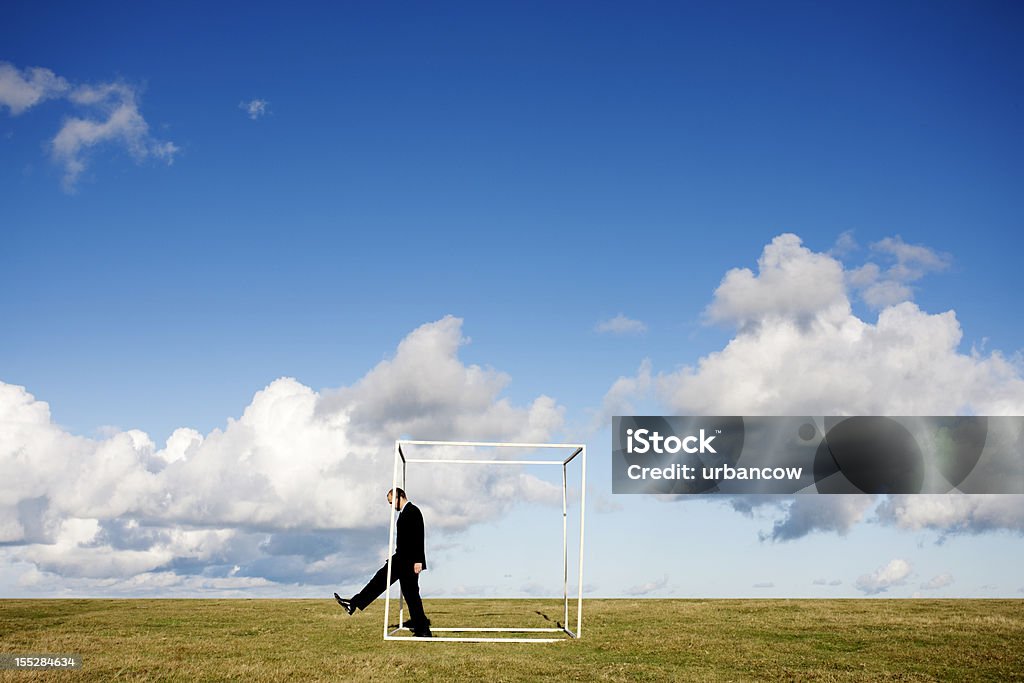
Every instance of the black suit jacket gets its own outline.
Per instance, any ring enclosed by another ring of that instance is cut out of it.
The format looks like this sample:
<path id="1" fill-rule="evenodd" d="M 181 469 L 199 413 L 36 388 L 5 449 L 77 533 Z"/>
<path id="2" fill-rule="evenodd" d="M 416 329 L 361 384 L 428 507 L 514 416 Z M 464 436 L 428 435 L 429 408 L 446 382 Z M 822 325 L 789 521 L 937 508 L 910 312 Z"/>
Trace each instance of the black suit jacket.
<path id="1" fill-rule="evenodd" d="M 399 514 L 396 526 L 397 533 L 396 546 L 396 557 L 403 563 L 414 564 L 418 562 L 423 564 L 423 568 L 426 569 L 425 547 L 424 540 L 424 523 L 422 514 L 419 508 L 410 502 L 407 502 Z"/>

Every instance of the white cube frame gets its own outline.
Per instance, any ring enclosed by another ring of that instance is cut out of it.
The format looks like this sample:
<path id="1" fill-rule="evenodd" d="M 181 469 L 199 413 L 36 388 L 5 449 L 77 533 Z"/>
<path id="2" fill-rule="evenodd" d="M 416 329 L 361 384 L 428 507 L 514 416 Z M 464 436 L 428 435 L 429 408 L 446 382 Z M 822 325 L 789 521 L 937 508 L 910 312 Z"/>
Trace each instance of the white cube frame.
<path id="1" fill-rule="evenodd" d="M 385 595 L 384 629 L 383 636 L 385 640 L 412 640 L 422 642 L 500 642 L 543 643 L 558 642 L 581 637 L 583 594 L 584 524 L 586 481 L 586 446 L 581 444 L 478 442 L 399 440 L 395 442 L 392 489 L 399 487 L 399 462 L 401 462 L 401 480 L 403 490 L 406 479 L 406 468 L 409 463 L 444 463 L 474 465 L 487 465 L 562 466 L 563 596 L 564 620 L 561 628 L 440 627 L 431 629 L 437 633 L 496 633 L 539 634 L 559 633 L 561 637 L 539 636 L 440 636 L 424 638 L 394 634 L 403 629 L 403 602 L 399 591 L 399 626 L 390 630 L 389 620 L 392 585 L 392 568 L 390 559 L 394 553 L 396 510 L 391 505 L 387 552 L 387 588 Z M 571 454 L 563 460 L 438 459 L 406 457 L 402 446 L 436 446 L 535 449 L 558 449 L 571 450 Z M 575 630 L 569 630 L 567 512 L 567 467 L 578 455 L 581 460 L 580 514 L 577 605 Z"/>

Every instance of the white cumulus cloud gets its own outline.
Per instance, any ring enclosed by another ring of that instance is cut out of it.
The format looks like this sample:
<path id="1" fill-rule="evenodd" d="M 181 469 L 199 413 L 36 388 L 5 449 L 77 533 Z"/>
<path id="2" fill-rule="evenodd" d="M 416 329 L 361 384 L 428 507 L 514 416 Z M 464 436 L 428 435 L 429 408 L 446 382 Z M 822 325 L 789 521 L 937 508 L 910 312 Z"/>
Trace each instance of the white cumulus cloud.
<path id="1" fill-rule="evenodd" d="M 635 398 L 652 389 L 668 414 L 749 415 L 956 415 L 961 414 L 1024 415 L 1024 382 L 1018 362 L 998 351 L 960 350 L 963 332 L 954 310 L 930 314 L 909 300 L 910 284 L 929 272 L 947 268 L 951 257 L 893 236 L 871 245 L 871 252 L 892 262 L 885 268 L 872 264 L 848 269 L 834 254 L 853 250 L 852 237 L 843 237 L 844 247 L 832 253 L 818 253 L 805 246 L 797 235 L 782 234 L 765 246 L 755 270 L 739 267 L 726 273 L 705 313 L 710 321 L 736 328 L 735 336 L 722 348 L 676 370 L 655 374 L 646 360 L 634 377 L 618 378 L 605 397 L 605 407 L 629 406 Z M 845 533 L 857 523 L 871 519 L 871 508 L 878 500 L 877 521 L 907 529 L 931 529 L 943 533 L 977 533 L 997 529 L 1024 532 L 1024 496 L 920 496 L 899 497 L 797 497 L 787 505 L 756 498 L 732 505 L 743 512 L 758 506 L 778 506 L 784 513 L 764 539 L 791 540 L 813 531 Z M 850 298 L 875 286 L 906 287 L 902 293 L 874 301 L 882 307 L 873 321 L 854 314 Z"/>
<path id="2" fill-rule="evenodd" d="M 634 408 L 634 398 L 649 393 L 652 383 L 652 365 L 649 359 L 644 359 L 634 376 L 621 376 L 614 382 L 603 398 L 601 407 L 595 414 L 591 429 L 596 430 L 605 426 L 612 416 L 633 414 Z"/>
<path id="3" fill-rule="evenodd" d="M 871 250 L 892 263 L 885 269 L 873 262 L 869 262 L 858 268 L 849 271 L 848 278 L 851 285 L 860 291 L 861 298 L 870 306 L 877 309 L 910 300 L 913 296 L 913 288 L 910 283 L 917 281 L 929 272 L 943 270 L 949 267 L 951 260 L 949 255 L 939 253 L 923 245 L 908 244 L 899 236 L 885 238 L 871 245 Z"/>
<path id="4" fill-rule="evenodd" d="M 1024 410 L 1024 381 L 1017 366 L 1000 353 L 960 352 L 959 347 L 963 333 L 954 311 L 930 314 L 908 301 L 884 308 L 874 322 L 862 320 L 852 313 L 842 264 L 831 256 L 807 249 L 795 235 L 780 235 L 764 248 L 758 274 L 744 268 L 728 272 L 708 308 L 711 319 L 737 326 L 738 333 L 723 349 L 701 358 L 697 364 L 659 377 L 658 388 L 667 407 L 682 414 L 940 415 L 957 414 L 1014 415 Z"/>
<path id="5" fill-rule="evenodd" d="M 891 495 L 878 506 L 877 515 L 880 521 L 903 529 L 914 530 L 928 529 L 946 535 L 969 534 L 1005 529 L 1024 534 L 1024 496 L 989 494 L 951 495 Z"/>
<path id="6" fill-rule="evenodd" d="M 833 532 L 844 535 L 854 526 L 863 520 L 874 504 L 874 496 L 848 494 L 839 496 L 801 495 L 784 504 L 784 516 L 780 519 L 776 520 L 770 533 L 762 534 L 762 538 L 777 541 L 785 541 L 800 538 L 812 532 Z"/>
<path id="7" fill-rule="evenodd" d="M 892 587 L 905 584 L 912 571 L 912 565 L 904 559 L 894 559 L 888 563 L 869 574 L 861 575 L 856 582 L 856 587 L 865 594 L 874 595 L 888 591 Z"/>
<path id="8" fill-rule="evenodd" d="M 735 268 L 726 273 L 705 313 L 711 321 L 733 325 L 743 329 L 784 321 L 797 325 L 819 319 L 840 320 L 849 314 L 849 303 L 845 294 L 842 265 L 829 255 L 813 252 L 802 245 L 801 240 L 794 234 L 782 234 L 765 247 L 758 261 L 758 274 L 747 268 Z"/>
<path id="9" fill-rule="evenodd" d="M 509 378 L 500 372 L 462 363 L 457 353 L 464 342 L 461 320 L 449 316 L 411 331 L 393 354 L 350 387 L 320 393 L 291 378 L 279 378 L 257 393 L 239 417 L 205 435 L 187 427 L 176 430 L 161 448 L 141 431 L 118 432 L 96 440 L 69 434 L 51 420 L 49 406 L 18 386 L 0 383 L 0 543 L 0 556 L 57 577 L 119 582 L 95 586 L 102 591 L 143 590 L 141 575 L 252 579 L 288 584 L 342 583 L 346 576 L 361 575 L 384 552 L 378 537 L 388 515 L 383 495 L 391 483 L 393 443 L 399 437 L 545 442 L 562 424 L 562 407 L 543 395 L 524 406 L 514 405 L 500 395 Z M 435 531 L 460 528 L 494 517 L 519 501 L 560 502 L 561 489 L 516 468 L 423 467 L 408 488 Z"/>

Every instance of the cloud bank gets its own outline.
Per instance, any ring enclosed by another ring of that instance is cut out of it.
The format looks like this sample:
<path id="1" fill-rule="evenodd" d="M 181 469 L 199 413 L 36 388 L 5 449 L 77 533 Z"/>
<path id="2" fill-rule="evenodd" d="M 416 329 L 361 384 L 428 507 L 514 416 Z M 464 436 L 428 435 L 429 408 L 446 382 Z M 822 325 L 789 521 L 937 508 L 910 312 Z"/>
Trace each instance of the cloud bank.
<path id="1" fill-rule="evenodd" d="M 1024 383 L 1019 366 L 998 352 L 959 351 L 963 333 L 953 310 L 931 315 L 907 299 L 882 308 L 875 322 L 865 321 L 853 314 L 844 266 L 830 255 L 809 250 L 796 235 L 783 234 L 764 247 L 757 275 L 748 269 L 733 269 L 722 280 L 707 311 L 710 320 L 737 327 L 737 335 L 721 350 L 701 358 L 697 364 L 658 377 L 657 390 L 666 407 L 681 414 L 939 415 L 966 414 L 1013 415 L 1024 411 Z"/>
<path id="2" fill-rule="evenodd" d="M 653 392 L 668 414 L 751 415 L 950 415 L 963 414 L 1024 415 L 1024 381 L 1019 360 L 996 351 L 960 350 L 963 333 L 954 311 L 927 313 L 914 304 L 911 284 L 930 272 L 948 268 L 950 257 L 893 236 L 872 244 L 869 252 L 885 265 L 845 266 L 835 255 L 857 250 L 849 235 L 842 236 L 840 248 L 828 253 L 811 251 L 795 234 L 781 234 L 764 247 L 755 270 L 737 267 L 726 273 L 705 312 L 708 321 L 735 328 L 735 336 L 721 349 L 675 371 L 655 374 L 646 360 L 634 377 L 619 378 L 607 393 L 602 414 L 627 408 L 639 393 Z M 747 514 L 755 506 L 779 507 L 783 514 L 761 538 L 786 542 L 814 532 L 846 533 L 856 524 L 871 520 L 909 530 L 928 529 L 944 534 L 967 534 L 1001 530 L 1024 533 L 1024 500 L 1019 496 L 805 496 L 784 503 L 768 498 L 733 499 L 731 505 Z M 876 320 L 864 320 L 853 311 L 857 299 L 878 310 Z"/>
<path id="3" fill-rule="evenodd" d="M 415 329 L 399 345 L 397 351 L 352 386 L 319 393 L 291 378 L 279 378 L 257 393 L 240 417 L 206 435 L 181 427 L 160 447 L 141 431 L 117 432 L 99 441 L 67 433 L 52 421 L 48 405 L 18 386 L 0 383 L 0 553 L 10 563 L 27 563 L 32 569 L 20 578 L 26 591 L 72 580 L 79 590 L 107 594 L 161 589 L 200 590 L 206 580 L 217 590 L 263 588 L 276 584 L 341 584 L 382 560 L 379 538 L 388 514 L 382 498 L 390 484 L 393 443 L 396 437 L 545 441 L 561 426 L 563 409 L 544 395 L 521 407 L 500 396 L 509 378 L 500 372 L 462 363 L 457 354 L 464 342 L 461 320 L 450 316 Z M 513 468 L 452 468 L 432 473 L 425 468 L 410 496 L 420 496 L 433 529 L 459 529 L 501 513 L 518 500 L 560 503 L 560 489 Z"/>

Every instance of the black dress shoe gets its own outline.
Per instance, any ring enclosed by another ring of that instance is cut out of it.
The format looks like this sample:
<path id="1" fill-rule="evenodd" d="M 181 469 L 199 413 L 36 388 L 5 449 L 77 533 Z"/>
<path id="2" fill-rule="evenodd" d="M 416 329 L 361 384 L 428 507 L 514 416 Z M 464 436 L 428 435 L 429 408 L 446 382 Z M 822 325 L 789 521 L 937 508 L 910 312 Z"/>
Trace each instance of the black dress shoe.
<path id="1" fill-rule="evenodd" d="M 346 610 L 349 615 L 352 615 L 356 609 L 355 605 L 353 604 L 351 600 L 347 600 L 342 598 L 336 593 L 333 594 L 337 602 Z"/>
<path id="2" fill-rule="evenodd" d="M 421 638 L 431 638 L 432 634 L 429 627 L 423 627 L 422 629 L 413 633 L 414 637 Z"/>
<path id="3" fill-rule="evenodd" d="M 411 619 L 404 621 L 402 626 L 410 630 L 414 631 L 416 630 L 416 626 L 415 622 Z M 429 619 L 427 619 L 425 625 L 428 630 L 431 623 Z"/>

